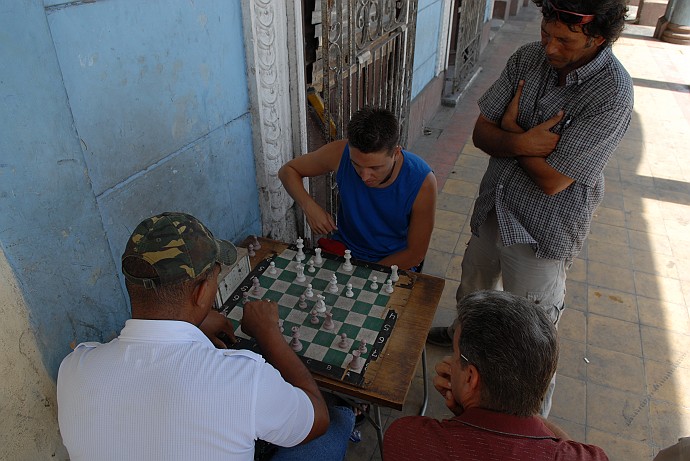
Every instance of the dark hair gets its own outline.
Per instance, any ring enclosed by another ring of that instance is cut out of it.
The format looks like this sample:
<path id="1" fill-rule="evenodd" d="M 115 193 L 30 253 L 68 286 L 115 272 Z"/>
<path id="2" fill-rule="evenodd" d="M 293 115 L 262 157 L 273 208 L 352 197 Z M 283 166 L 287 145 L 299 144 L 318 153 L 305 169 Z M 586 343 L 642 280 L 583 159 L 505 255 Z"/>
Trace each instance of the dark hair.
<path id="1" fill-rule="evenodd" d="M 590 14 L 595 15 L 594 20 L 581 26 L 584 34 L 589 37 L 603 37 L 605 40 L 601 47 L 606 47 L 612 45 L 619 37 L 623 30 L 625 23 L 625 16 L 628 10 L 626 0 L 533 0 L 536 6 L 541 9 L 544 19 L 548 22 L 556 21 L 558 18 L 556 12 L 551 7 L 551 5 L 556 8 L 582 14 Z M 571 31 L 577 31 L 576 26 L 572 25 L 567 25 Z"/>
<path id="2" fill-rule="evenodd" d="M 351 118 L 347 126 L 349 144 L 364 153 L 378 152 L 384 150 L 390 152 L 397 146 L 399 139 L 399 123 L 395 115 L 390 111 L 384 108 L 364 107 L 356 112 Z"/>
<path id="3" fill-rule="evenodd" d="M 525 417 L 538 413 L 552 377 L 556 370 L 558 359 L 558 342 L 556 328 L 543 309 L 525 298 L 503 291 L 477 291 L 460 300 L 458 304 L 458 315 L 460 334 L 458 345 L 460 351 L 477 369 L 481 378 L 480 405 L 489 410 Z M 467 366 L 464 360 L 460 360 L 462 368 Z"/>

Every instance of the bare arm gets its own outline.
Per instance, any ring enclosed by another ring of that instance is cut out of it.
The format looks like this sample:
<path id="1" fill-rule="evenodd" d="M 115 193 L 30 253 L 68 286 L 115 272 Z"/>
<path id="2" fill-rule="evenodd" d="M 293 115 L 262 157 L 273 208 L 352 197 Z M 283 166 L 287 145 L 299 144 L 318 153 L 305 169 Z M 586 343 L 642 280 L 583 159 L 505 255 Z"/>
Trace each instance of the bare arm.
<path id="1" fill-rule="evenodd" d="M 404 269 L 408 269 L 417 265 L 424 259 L 428 248 L 434 224 L 435 214 L 435 208 L 437 193 L 437 183 L 434 173 L 430 172 L 425 179 L 423 183 L 412 207 L 407 239 L 407 247 L 403 250 L 388 256 L 380 261 L 379 264 L 390 266 L 394 264 Z"/>
<path id="2" fill-rule="evenodd" d="M 310 226 L 317 234 L 327 234 L 337 229 L 334 221 L 331 215 L 318 205 L 305 189 L 303 181 L 304 177 L 315 177 L 337 170 L 344 149 L 347 144 L 347 140 L 338 140 L 325 145 L 315 151 L 302 155 L 291 160 L 281 167 L 278 174 L 280 180 L 288 193 L 303 210 Z"/>
<path id="3" fill-rule="evenodd" d="M 330 423 L 327 406 L 317 385 L 307 368 L 286 342 L 278 326 L 279 315 L 276 303 L 268 301 L 252 301 L 244 305 L 244 311 L 241 323 L 243 331 L 256 339 L 261 349 L 263 357 L 278 370 L 285 381 L 304 391 L 311 401 L 314 408 L 314 420 L 311 430 L 302 443 L 312 440 L 325 433 Z"/>

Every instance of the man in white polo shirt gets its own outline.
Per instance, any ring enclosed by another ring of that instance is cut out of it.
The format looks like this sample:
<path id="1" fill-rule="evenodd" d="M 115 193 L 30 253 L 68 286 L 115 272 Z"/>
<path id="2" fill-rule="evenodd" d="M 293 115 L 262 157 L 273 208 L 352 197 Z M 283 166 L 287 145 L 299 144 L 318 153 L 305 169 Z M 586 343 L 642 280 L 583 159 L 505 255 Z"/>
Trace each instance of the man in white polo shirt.
<path id="1" fill-rule="evenodd" d="M 132 314 L 118 338 L 106 344 L 82 343 L 62 361 L 58 377 L 58 417 L 63 440 L 72 460 L 253 460 L 256 438 L 281 447 L 291 447 L 314 440 L 298 449 L 314 448 L 314 456 L 343 457 L 351 427 L 333 435 L 329 429 L 329 410 L 312 376 L 284 339 L 278 327 L 277 304 L 265 301 L 247 303 L 244 308 L 243 331 L 255 337 L 264 356 L 247 351 L 215 348 L 209 337 L 217 342 L 217 334 L 224 332 L 233 338 L 231 325 L 225 317 L 211 309 L 215 298 L 220 264 L 233 264 L 237 256 L 232 243 L 215 239 L 209 230 L 192 216 L 181 213 L 165 213 L 144 220 L 134 231 L 122 256 L 122 268 L 131 302 Z"/>

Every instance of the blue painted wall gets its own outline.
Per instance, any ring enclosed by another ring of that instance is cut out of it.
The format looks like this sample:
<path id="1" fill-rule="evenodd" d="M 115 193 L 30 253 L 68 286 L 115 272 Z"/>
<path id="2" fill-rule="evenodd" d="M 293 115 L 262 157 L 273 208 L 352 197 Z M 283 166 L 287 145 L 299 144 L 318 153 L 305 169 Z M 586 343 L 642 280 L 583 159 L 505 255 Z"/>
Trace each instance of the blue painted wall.
<path id="1" fill-rule="evenodd" d="M 253 157 L 240 2 L 219 0 L 192 3 L 187 0 L 116 0 L 77 4 L 34 1 L 4 2 L 0 14 L 0 156 L 0 244 L 19 283 L 45 365 L 54 378 L 71 341 L 108 340 L 117 334 L 130 312 L 119 274 L 119 259 L 127 237 L 141 219 L 167 209 L 192 213 L 206 223 L 217 236 L 236 241 L 261 229 Z"/>
<path id="2" fill-rule="evenodd" d="M 443 4 L 441 0 L 419 0 L 418 7 L 416 30 L 416 40 L 414 53 L 413 74 L 412 80 L 411 99 L 414 99 L 435 76 L 437 57 L 438 53 L 439 35 L 441 30 L 441 26 L 447 19 L 442 17 L 443 10 L 442 9 Z"/>

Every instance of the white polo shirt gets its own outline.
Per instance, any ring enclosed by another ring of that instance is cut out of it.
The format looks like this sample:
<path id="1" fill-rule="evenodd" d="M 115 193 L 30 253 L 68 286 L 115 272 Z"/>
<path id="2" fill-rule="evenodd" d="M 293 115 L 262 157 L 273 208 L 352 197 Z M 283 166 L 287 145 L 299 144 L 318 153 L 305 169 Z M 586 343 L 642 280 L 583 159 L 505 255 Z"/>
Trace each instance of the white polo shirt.
<path id="1" fill-rule="evenodd" d="M 195 326 L 184 321 L 128 320 L 118 338 L 106 344 L 82 343 L 64 359 L 59 370 L 57 387 L 59 424 L 63 439 L 72 461 L 89 460 L 163 461 L 186 460 L 253 460 L 255 438 L 259 438 L 281 446 L 295 446 L 308 435 L 315 419 L 312 403 L 304 392 L 284 381 L 279 372 L 258 355 L 249 351 L 220 350 Z"/>

